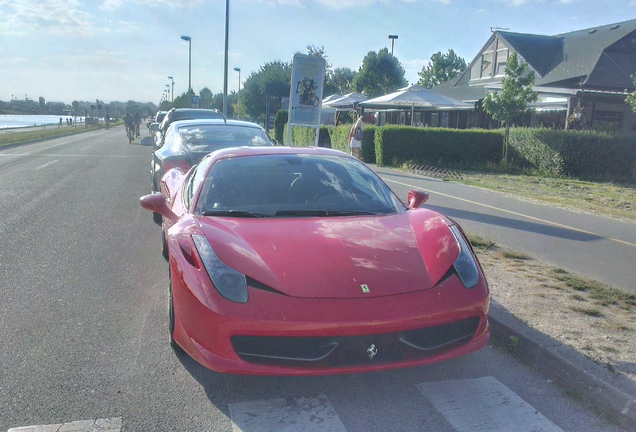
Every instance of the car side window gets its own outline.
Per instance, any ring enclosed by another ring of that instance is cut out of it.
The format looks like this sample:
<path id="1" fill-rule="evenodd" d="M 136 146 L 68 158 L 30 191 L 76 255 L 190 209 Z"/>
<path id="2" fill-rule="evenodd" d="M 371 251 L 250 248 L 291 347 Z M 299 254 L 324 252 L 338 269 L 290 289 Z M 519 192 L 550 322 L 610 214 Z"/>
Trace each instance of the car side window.
<path id="1" fill-rule="evenodd" d="M 205 178 L 210 159 L 207 158 L 202 160 L 199 164 L 192 167 L 189 172 L 184 182 L 184 186 L 182 192 L 182 196 L 184 208 L 190 208 L 194 195 Z"/>

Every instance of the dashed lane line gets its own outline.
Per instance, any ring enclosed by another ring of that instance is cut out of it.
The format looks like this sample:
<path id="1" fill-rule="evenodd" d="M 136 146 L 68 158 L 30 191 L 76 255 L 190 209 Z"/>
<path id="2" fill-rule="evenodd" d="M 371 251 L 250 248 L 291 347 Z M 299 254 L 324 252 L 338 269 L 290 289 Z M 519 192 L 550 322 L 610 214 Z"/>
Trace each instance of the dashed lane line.
<path id="1" fill-rule="evenodd" d="M 50 161 L 35 168 L 33 169 L 35 170 L 39 170 L 50 166 L 60 161 L 58 160 L 60 159 L 57 159 Z"/>
<path id="2" fill-rule="evenodd" d="M 9 432 L 120 432 L 122 427 L 122 418 L 119 417 L 105 419 L 87 420 L 76 421 L 67 423 L 31 426 L 12 428 L 7 431 Z"/>

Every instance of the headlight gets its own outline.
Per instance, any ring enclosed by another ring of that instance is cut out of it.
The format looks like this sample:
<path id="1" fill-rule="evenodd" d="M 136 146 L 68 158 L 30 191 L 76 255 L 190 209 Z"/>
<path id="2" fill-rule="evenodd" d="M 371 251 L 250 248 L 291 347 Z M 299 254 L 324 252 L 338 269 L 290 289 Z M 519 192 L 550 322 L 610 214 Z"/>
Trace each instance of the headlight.
<path id="1" fill-rule="evenodd" d="M 460 247 L 460 251 L 459 255 L 455 261 L 453 266 L 458 276 L 466 288 L 473 288 L 477 283 L 479 279 L 479 273 L 476 261 L 472 254 L 470 247 L 462 234 L 456 226 L 452 225 L 450 229 L 458 242 Z"/>
<path id="2" fill-rule="evenodd" d="M 229 267 L 220 260 L 204 235 L 192 235 L 193 240 L 198 253 L 201 258 L 209 276 L 213 284 L 219 293 L 228 300 L 240 303 L 246 303 L 248 300 L 248 293 L 246 279 L 245 275 Z"/>

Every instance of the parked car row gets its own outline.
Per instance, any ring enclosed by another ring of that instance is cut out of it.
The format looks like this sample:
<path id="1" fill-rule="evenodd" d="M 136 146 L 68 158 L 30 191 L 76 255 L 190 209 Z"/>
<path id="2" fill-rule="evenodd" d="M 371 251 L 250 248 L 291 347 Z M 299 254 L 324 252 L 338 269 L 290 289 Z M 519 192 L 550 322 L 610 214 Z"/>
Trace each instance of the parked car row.
<path id="1" fill-rule="evenodd" d="M 154 148 L 151 170 L 152 193 L 139 198 L 142 207 L 152 211 L 161 225 L 161 250 L 169 265 L 169 338 L 174 350 L 182 350 L 206 367 L 218 372 L 275 375 L 310 375 L 372 371 L 430 364 L 467 354 L 483 347 L 489 340 L 489 289 L 480 265 L 462 229 L 448 217 L 420 206 L 429 198 L 424 191 L 410 190 L 406 204 L 366 165 L 351 155 L 333 149 L 277 146 L 259 125 L 223 118 L 179 119 L 181 112 L 167 113 L 161 126 L 150 125 L 161 135 Z"/>

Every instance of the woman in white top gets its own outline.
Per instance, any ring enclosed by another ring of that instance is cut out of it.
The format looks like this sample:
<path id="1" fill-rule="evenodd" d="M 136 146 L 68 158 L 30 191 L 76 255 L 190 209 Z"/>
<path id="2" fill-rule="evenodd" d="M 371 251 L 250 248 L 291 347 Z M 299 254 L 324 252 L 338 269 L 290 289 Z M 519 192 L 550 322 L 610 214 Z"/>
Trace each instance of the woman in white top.
<path id="1" fill-rule="evenodd" d="M 362 116 L 358 116 L 358 118 L 350 130 L 349 135 L 349 140 L 351 155 L 353 155 L 359 159 L 361 159 L 361 147 L 363 135 L 363 125 Z"/>

